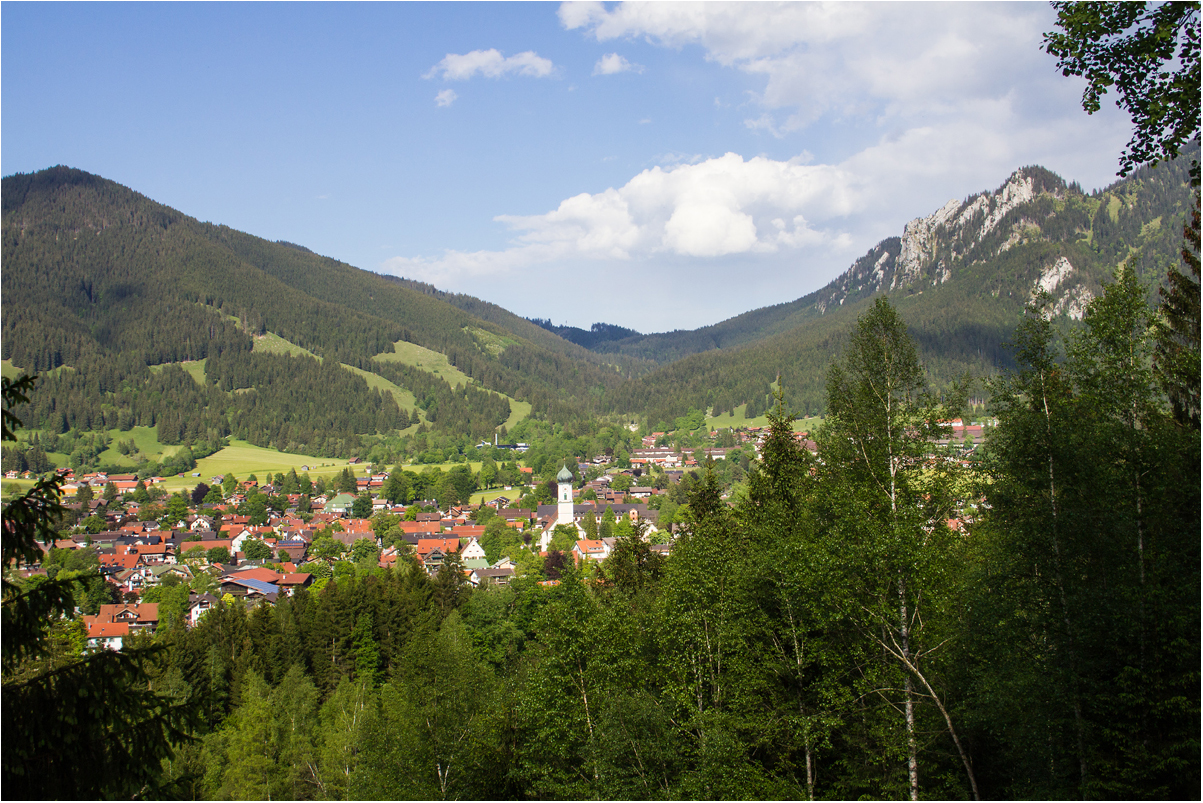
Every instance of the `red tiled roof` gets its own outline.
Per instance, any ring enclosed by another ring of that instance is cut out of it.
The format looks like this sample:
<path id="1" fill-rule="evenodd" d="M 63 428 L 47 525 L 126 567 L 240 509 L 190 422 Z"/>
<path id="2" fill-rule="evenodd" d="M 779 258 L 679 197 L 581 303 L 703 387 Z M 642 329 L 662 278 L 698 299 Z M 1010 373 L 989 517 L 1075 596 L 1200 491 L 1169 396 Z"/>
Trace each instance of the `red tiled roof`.
<path id="1" fill-rule="evenodd" d="M 87 622 L 87 632 L 88 638 L 103 638 L 124 637 L 129 635 L 129 623 L 125 622 L 120 623 L 96 621 Z"/>
<path id="2" fill-rule="evenodd" d="M 137 564 L 139 557 L 135 554 L 101 554 L 99 558 L 100 565 L 130 569 L 134 568 Z"/>
<path id="3" fill-rule="evenodd" d="M 263 582 L 274 583 L 278 582 L 280 576 L 276 571 L 266 568 L 261 567 L 229 573 L 224 579 L 249 579 L 258 580 Z"/>
<path id="4" fill-rule="evenodd" d="M 440 550 L 444 553 L 451 552 L 458 552 L 460 548 L 460 542 L 458 538 L 420 538 L 416 550 L 420 557 L 436 549 Z"/>
<path id="5" fill-rule="evenodd" d="M 96 617 L 98 621 L 107 622 L 113 622 L 119 619 L 141 623 L 157 622 L 159 618 L 158 603 L 140 603 L 138 604 L 102 604 Z M 135 614 L 131 617 L 127 614 Z"/>

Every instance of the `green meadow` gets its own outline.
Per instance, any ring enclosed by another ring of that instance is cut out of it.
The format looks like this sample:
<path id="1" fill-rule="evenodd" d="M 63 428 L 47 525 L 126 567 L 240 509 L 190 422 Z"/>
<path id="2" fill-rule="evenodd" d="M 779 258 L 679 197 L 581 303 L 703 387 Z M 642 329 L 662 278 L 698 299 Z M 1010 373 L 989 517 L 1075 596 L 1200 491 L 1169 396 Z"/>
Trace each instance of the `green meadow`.
<path id="1" fill-rule="evenodd" d="M 763 427 L 768 426 L 767 414 L 754 417 L 750 419 L 745 416 L 746 404 L 736 407 L 733 415 L 725 414 L 712 417 L 706 416 L 706 423 L 712 430 L 725 428 L 754 427 Z M 822 421 L 822 417 L 809 417 L 794 421 L 793 427 L 795 432 L 813 432 Z"/>
<path id="2" fill-rule="evenodd" d="M 471 382 L 471 378 L 450 364 L 446 355 L 403 340 L 395 343 L 393 352 L 386 352 L 376 355 L 371 359 L 383 362 L 396 362 L 420 368 L 427 372 L 437 375 L 454 387 L 461 387 Z"/>

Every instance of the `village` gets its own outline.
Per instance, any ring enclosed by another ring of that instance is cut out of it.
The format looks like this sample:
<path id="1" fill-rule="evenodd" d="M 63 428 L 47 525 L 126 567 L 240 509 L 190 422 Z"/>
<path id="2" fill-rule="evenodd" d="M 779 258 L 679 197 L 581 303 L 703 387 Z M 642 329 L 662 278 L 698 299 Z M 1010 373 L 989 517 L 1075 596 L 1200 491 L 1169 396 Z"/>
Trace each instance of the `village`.
<path id="1" fill-rule="evenodd" d="M 732 450 L 721 446 L 691 451 L 665 445 L 669 433 L 657 432 L 644 437 L 622 468 L 605 455 L 560 468 L 554 479 L 554 502 L 517 506 L 518 501 L 538 498 L 532 491 L 540 484 L 530 467 L 518 468 L 524 484 L 505 486 L 479 503 L 442 505 L 432 498 L 393 504 L 383 493 L 390 476 L 352 459 L 346 463 L 357 489 L 313 495 L 285 493 L 271 482 L 220 476 L 198 479 L 193 495 L 181 491 L 166 499 L 165 478 L 60 469 L 65 511 L 78 523 L 66 537 L 44 545 L 44 563 L 16 571 L 22 578 L 54 577 L 68 567 L 93 566 L 104 580 L 104 589 L 87 597 L 100 603 L 77 607 L 76 614 L 86 632 L 86 648 L 119 650 L 132 636 L 153 634 L 165 619 L 177 618 L 189 628 L 220 602 L 255 608 L 307 589 L 319 591 L 333 578 L 408 565 L 436 578 L 442 570 L 459 574 L 467 587 L 503 586 L 519 575 L 536 574 L 544 585 L 558 584 L 559 568 L 566 559 L 588 576 L 611 555 L 620 537 L 636 535 L 661 557 L 670 555 L 679 523 L 661 515 L 662 501 L 701 460 L 723 461 Z M 982 436 L 982 425 L 952 422 L 954 440 L 970 451 Z M 738 430 L 730 440 L 759 454 L 767 429 Z M 245 511 L 253 500 L 274 499 L 276 507 L 262 507 L 259 517 Z M 799 447 L 814 453 L 818 447 L 805 431 L 794 434 Z M 175 514 L 150 518 L 146 512 L 161 513 L 164 501 Z M 173 600 L 171 615 L 160 609 L 167 598 Z"/>

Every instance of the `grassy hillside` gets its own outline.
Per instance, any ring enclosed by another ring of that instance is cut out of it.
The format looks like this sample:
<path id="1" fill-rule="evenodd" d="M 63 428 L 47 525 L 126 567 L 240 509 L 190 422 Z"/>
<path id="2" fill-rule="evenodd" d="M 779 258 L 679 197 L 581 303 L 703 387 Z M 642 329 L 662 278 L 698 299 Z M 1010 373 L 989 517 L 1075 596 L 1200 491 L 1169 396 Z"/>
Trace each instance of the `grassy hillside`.
<path id="1" fill-rule="evenodd" d="M 374 355 L 373 360 L 387 363 L 392 362 L 413 366 L 433 374 L 448 382 L 453 387 L 462 386 L 472 382 L 471 378 L 450 364 L 446 355 L 406 341 L 397 341 L 392 351 Z"/>

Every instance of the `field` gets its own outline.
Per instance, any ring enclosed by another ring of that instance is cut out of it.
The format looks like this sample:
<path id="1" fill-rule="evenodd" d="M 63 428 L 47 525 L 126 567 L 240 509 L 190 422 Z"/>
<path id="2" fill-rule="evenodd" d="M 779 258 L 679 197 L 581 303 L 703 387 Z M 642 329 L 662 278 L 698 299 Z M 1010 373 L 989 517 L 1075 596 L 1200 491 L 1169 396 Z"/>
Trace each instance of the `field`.
<path id="1" fill-rule="evenodd" d="M 10 360 L 6 359 L 0 361 L 0 375 L 10 379 L 15 379 L 22 373 L 21 369 L 14 366 Z"/>
<path id="2" fill-rule="evenodd" d="M 186 487 L 191 488 L 201 481 L 208 483 L 213 476 L 232 473 L 241 480 L 253 473 L 262 481 L 269 472 L 275 474 L 295 469 L 300 474 L 305 473 L 305 465 L 312 480 L 320 476 L 330 477 L 342 472 L 349 465 L 346 459 L 320 458 L 259 447 L 240 440 L 230 439 L 230 445 L 214 454 L 197 461 L 197 467 L 184 478 L 167 478 L 165 487 L 172 489 Z M 361 474 L 364 466 L 355 466 L 353 470 Z M 200 477 L 192 477 L 192 473 L 199 473 Z"/>
<path id="3" fill-rule="evenodd" d="M 269 332 L 262 336 L 253 336 L 253 351 L 274 354 L 283 354 L 293 356 L 308 356 L 320 360 L 322 359 L 311 352 L 284 339 L 273 333 Z"/>
<path id="4" fill-rule="evenodd" d="M 376 374 L 345 364 L 340 364 L 344 368 L 364 378 L 370 388 L 391 392 L 398 406 L 404 411 L 415 409 L 416 401 L 413 393 Z M 417 430 L 417 425 L 399 430 L 401 434 L 408 434 Z M 423 411 L 419 410 L 420 419 L 425 420 Z"/>
<path id="5" fill-rule="evenodd" d="M 117 450 L 116 443 L 120 440 L 132 440 L 142 454 L 157 461 L 174 454 L 180 447 L 173 445 L 161 445 L 157 439 L 157 428 L 137 426 L 128 431 L 110 430 L 106 432 L 112 444 L 109 449 L 100 454 L 99 464 L 124 465 L 135 466 L 134 461 Z M 66 465 L 65 460 L 59 464 Z"/>
<path id="6" fill-rule="evenodd" d="M 745 417 L 746 404 L 736 408 L 733 415 L 724 414 L 719 416 L 706 418 L 706 422 L 712 430 L 737 427 L 764 427 L 769 425 L 767 415 L 762 415 L 749 419 Z M 794 432 L 808 431 L 813 432 L 822 421 L 822 417 L 811 417 L 794 421 Z"/>
<path id="7" fill-rule="evenodd" d="M 181 367 L 199 384 L 204 386 L 206 377 L 206 362 L 203 358 L 202 360 L 184 361 L 177 363 L 173 363 Z M 150 371 L 155 372 L 162 371 L 165 365 L 150 366 Z"/>
<path id="8" fill-rule="evenodd" d="M 511 414 L 504 425 L 508 433 L 515 425 L 530 415 L 531 407 L 530 403 L 510 399 Z"/>
<path id="9" fill-rule="evenodd" d="M 384 362 L 396 362 L 421 368 L 440 377 L 454 387 L 460 387 L 471 382 L 471 378 L 451 365 L 445 355 L 406 341 L 396 341 L 394 352 L 387 352 L 376 355 L 372 359 Z"/>

